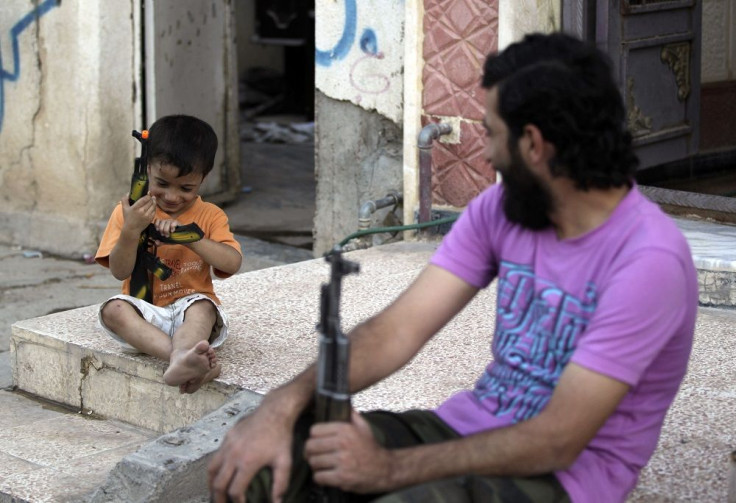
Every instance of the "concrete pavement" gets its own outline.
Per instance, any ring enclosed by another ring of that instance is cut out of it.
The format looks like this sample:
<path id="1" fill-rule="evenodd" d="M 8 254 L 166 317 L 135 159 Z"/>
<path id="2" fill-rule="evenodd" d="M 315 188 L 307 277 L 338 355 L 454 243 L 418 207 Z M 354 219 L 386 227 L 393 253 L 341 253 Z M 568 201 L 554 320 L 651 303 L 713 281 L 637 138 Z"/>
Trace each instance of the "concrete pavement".
<path id="1" fill-rule="evenodd" d="M 0 244 L 0 426 L 0 502 L 80 502 L 104 482 L 111 469 L 123 458 L 159 436 L 157 432 L 118 421 L 102 420 L 94 414 L 87 415 L 36 397 L 12 391 L 13 382 L 10 361 L 9 344 L 12 324 L 18 321 L 98 304 L 120 291 L 120 285 L 107 270 L 80 257 L 76 259 L 49 256 L 34 250 L 27 250 Z M 311 251 L 266 242 L 243 236 L 237 236 L 245 253 L 240 273 L 311 259 Z"/>
<path id="2" fill-rule="evenodd" d="M 318 299 L 317 286 L 326 279 L 326 266 L 322 260 L 307 261 L 244 274 L 222 283 L 223 301 L 234 306 L 234 338 L 220 358 L 227 369 L 213 387 L 249 390 L 232 396 L 223 406 L 195 423 L 165 434 L 114 420 L 100 421 L 93 412 L 89 417 L 8 392 L 0 392 L 0 410 L 10 411 L 1 416 L 8 433 L 0 436 L 0 501 L 83 501 L 97 488 L 96 501 L 129 501 L 134 489 L 149 495 L 141 501 L 167 501 L 167 493 L 185 481 L 202 476 L 202 467 L 229 425 L 258 401 L 258 395 L 286 380 L 315 355 L 314 330 Z M 665 424 L 657 451 L 628 502 L 656 502 L 725 501 L 727 489 L 730 453 L 736 446 L 732 417 L 736 404 L 736 343 L 733 338 L 736 311 L 729 308 L 700 308 L 694 350 L 687 378 Z M 432 407 L 453 390 L 470 385 L 484 362 L 492 319 L 486 313 L 493 304 L 493 292 L 486 292 L 477 307 L 473 307 L 396 377 L 355 397 L 358 408 Z M 28 295 L 33 287 L 39 300 L 23 297 L 42 315 L 74 304 L 65 301 L 89 294 L 83 301 L 93 305 L 108 297 L 110 286 L 81 260 L 72 263 L 54 258 L 24 258 L 21 250 L 2 250 L 3 305 L 20 312 L 23 306 L 12 303 L 12 293 Z M 400 291 L 424 265 L 434 245 L 430 243 L 401 243 L 354 253 L 364 267 L 359 283 L 349 279 L 344 286 L 357 294 L 345 295 L 344 323 L 347 327 L 373 313 Z M 731 303 L 736 242 L 732 227 L 712 227 L 683 222 L 707 292 L 700 301 Z M 89 317 L 90 307 L 20 323 L 26 329 L 65 339 L 61 343 L 82 348 L 91 343 L 100 359 L 111 352 L 104 341 L 87 342 L 89 322 L 80 331 L 78 313 Z M 64 273 L 23 286 L 12 278 L 34 276 L 23 267 L 48 275 L 50 270 L 60 269 Z M 70 316 L 78 321 L 73 333 L 57 334 L 60 322 Z M 141 363 L 140 372 L 159 372 L 158 365 L 137 357 L 124 357 Z M 190 493 L 192 501 L 206 501 L 206 495 Z M 52 288 L 61 282 L 67 286 L 58 292 Z M 712 281 L 713 272 L 719 273 L 720 282 Z"/>
<path id="3" fill-rule="evenodd" d="M 0 244 L 0 425 L 26 441 L 12 441 L 3 435 L 0 443 L 0 503 L 8 501 L 77 501 L 104 482 L 108 473 L 125 455 L 136 451 L 144 442 L 156 439 L 159 434 L 147 429 L 113 421 L 102 421 L 94 415 L 79 414 L 73 410 L 8 390 L 13 385 L 9 353 L 10 326 L 15 322 L 98 304 L 119 291 L 120 285 L 106 270 L 81 257 L 55 257 L 36 250 L 27 250 Z M 242 170 L 243 183 L 249 188 L 237 200 L 223 207 L 245 253 L 241 273 L 312 259 L 312 253 L 306 249 L 311 242 L 315 184 L 313 144 L 287 145 L 244 143 Z M 254 239 L 255 235 L 264 235 L 276 243 Z M 31 442 L 33 431 L 43 433 Z"/>

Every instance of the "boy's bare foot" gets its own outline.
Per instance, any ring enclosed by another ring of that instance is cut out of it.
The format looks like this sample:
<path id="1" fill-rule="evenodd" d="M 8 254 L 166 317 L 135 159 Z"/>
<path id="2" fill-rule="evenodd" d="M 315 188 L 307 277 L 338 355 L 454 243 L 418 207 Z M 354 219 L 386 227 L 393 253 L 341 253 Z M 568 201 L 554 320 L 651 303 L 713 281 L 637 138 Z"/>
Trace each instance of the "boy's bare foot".
<path id="1" fill-rule="evenodd" d="M 209 364 L 211 369 L 217 366 L 218 361 L 214 349 L 210 348 L 210 351 L 208 352 Z"/>
<path id="2" fill-rule="evenodd" d="M 163 379 L 166 384 L 172 386 L 177 386 L 182 385 L 191 381 L 199 381 L 204 379 L 213 369 L 213 360 L 215 366 L 217 366 L 215 353 L 207 341 L 201 341 L 192 348 L 187 350 L 179 350 L 172 352 L 168 369 L 164 372 Z"/>
<path id="3" fill-rule="evenodd" d="M 183 384 L 179 385 L 179 389 L 180 393 L 185 394 L 190 394 L 195 392 L 202 386 L 207 383 L 213 380 L 219 376 L 221 371 L 221 364 L 216 364 L 203 378 L 199 379 L 193 379 Z"/>

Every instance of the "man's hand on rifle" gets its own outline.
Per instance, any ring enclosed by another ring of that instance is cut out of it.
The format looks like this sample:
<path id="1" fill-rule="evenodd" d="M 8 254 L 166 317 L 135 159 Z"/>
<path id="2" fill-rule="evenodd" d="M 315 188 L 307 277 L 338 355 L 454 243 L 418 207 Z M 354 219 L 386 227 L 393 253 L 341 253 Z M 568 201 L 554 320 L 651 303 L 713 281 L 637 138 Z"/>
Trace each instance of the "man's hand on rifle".
<path id="1" fill-rule="evenodd" d="M 353 410 L 351 422 L 337 422 L 317 423 L 311 427 L 309 440 L 305 443 L 305 456 L 314 473 L 314 481 L 320 485 L 338 487 L 343 490 L 358 493 L 366 493 L 385 492 L 391 490 L 392 458 L 390 451 L 382 447 L 376 442 L 369 424 L 361 415 Z"/>
<path id="2" fill-rule="evenodd" d="M 210 462 L 208 472 L 208 481 L 213 502 L 218 503 L 229 501 L 236 503 L 245 503 L 245 492 L 251 480 L 262 467 L 271 466 L 273 476 L 272 501 L 280 501 L 287 489 L 292 463 L 291 449 L 293 424 L 275 411 L 272 413 L 268 407 L 262 407 L 236 424 L 225 436 L 223 443 Z"/>
<path id="3" fill-rule="evenodd" d="M 127 195 L 121 200 L 124 220 L 124 228 L 133 233 L 139 234 L 144 231 L 149 224 L 153 222 L 156 211 L 156 202 L 155 197 L 147 194 L 139 199 L 131 206 Z"/>

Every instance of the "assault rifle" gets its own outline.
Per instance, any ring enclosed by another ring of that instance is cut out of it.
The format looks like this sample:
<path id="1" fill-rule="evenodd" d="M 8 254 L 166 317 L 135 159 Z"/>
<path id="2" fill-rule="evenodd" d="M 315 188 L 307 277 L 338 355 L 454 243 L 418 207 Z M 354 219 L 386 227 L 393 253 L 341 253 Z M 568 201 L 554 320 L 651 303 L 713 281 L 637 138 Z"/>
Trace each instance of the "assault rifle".
<path id="1" fill-rule="evenodd" d="M 337 246 L 325 258 L 331 265 L 331 275 L 330 282 L 321 286 L 321 298 L 320 321 L 318 328 L 320 332 L 317 383 L 315 406 L 315 418 L 317 422 L 343 421 L 350 422 L 351 406 L 349 384 L 349 338 L 341 331 L 339 310 L 342 278 L 350 273 L 359 273 L 359 264 L 342 259 L 341 247 Z M 346 501 L 342 492 L 338 488 L 326 487 L 321 489 L 320 500 L 325 502 L 334 503 Z"/>
<path id="2" fill-rule="evenodd" d="M 140 235 L 136 255 L 135 264 L 131 275 L 130 294 L 135 297 L 152 303 L 152 282 L 154 276 L 163 282 L 170 277 L 172 270 L 156 256 L 157 242 L 173 244 L 180 244 L 196 242 L 205 235 L 196 224 L 192 223 L 178 228 L 167 237 L 160 234 L 153 224 L 149 224 Z M 148 165 L 148 130 L 143 130 L 139 132 L 134 130 L 132 134 L 141 144 L 141 155 L 135 159 L 129 199 L 131 205 L 148 193 L 149 182 L 147 169 Z"/>

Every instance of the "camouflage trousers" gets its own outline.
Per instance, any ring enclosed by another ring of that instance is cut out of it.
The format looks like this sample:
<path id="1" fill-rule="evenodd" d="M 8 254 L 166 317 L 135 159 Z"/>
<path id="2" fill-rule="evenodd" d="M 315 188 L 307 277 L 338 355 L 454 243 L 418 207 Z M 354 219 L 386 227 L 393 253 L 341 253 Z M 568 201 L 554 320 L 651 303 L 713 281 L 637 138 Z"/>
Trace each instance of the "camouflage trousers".
<path id="1" fill-rule="evenodd" d="M 343 501 L 350 503 L 441 503 L 445 502 L 458 503 L 570 503 L 569 497 L 554 475 L 548 475 L 521 478 L 468 476 L 457 477 L 429 482 L 387 494 L 360 494 L 346 493 Z M 431 411 L 411 410 L 400 413 L 376 411 L 364 413 L 363 417 L 370 423 L 377 441 L 386 448 L 400 448 L 445 441 L 458 438 L 458 434 Z M 302 453 L 313 418 L 306 413 L 298 421 L 294 431 L 293 456 L 293 466 L 288 490 L 284 498 L 284 503 L 325 502 L 324 494 L 312 482 L 312 472 Z M 265 467 L 254 478 L 246 494 L 248 503 L 265 502 L 269 501 L 271 485 L 271 470 Z"/>

